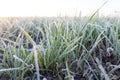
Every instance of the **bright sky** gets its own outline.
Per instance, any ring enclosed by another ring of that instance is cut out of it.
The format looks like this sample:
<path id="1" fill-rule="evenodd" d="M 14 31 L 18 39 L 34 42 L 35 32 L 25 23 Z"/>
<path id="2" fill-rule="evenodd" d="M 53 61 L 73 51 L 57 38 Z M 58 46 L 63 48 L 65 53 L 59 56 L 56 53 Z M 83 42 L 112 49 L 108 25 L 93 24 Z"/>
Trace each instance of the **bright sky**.
<path id="1" fill-rule="evenodd" d="M 29 16 L 48 16 L 46 17 L 55 16 L 59 16 L 59 15 L 63 16 L 67 15 L 68 16 L 76 16 L 74 15 L 78 16 L 81 11 L 81 15 L 84 16 L 92 13 L 98 9 L 106 0 L 0 0 L 0 17 L 16 16 L 20 17 L 19 16 L 25 17 L 24 16 L 28 17 Z M 106 15 L 107 14 L 111 14 L 115 13 L 115 14 L 113 15 L 118 14 L 120 14 L 120 0 L 108 0 L 107 4 L 100 10 L 100 13 L 102 13 Z M 116 13 L 114 12 L 116 11 L 119 13 Z"/>

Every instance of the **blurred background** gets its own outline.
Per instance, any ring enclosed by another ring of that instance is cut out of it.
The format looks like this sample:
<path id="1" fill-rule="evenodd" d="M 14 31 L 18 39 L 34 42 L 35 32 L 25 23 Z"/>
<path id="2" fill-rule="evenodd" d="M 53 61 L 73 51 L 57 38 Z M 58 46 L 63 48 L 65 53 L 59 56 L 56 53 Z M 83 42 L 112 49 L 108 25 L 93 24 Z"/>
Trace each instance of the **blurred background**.
<path id="1" fill-rule="evenodd" d="M 81 16 L 87 16 L 91 14 L 97 10 L 106 0 L 0 0 L 0 17 L 32 17 L 36 16 L 43 17 L 50 17 L 65 16 L 69 16 L 71 17 L 78 16 L 76 17 Z M 114 16 L 119 16 L 120 14 L 120 0 L 108 0 L 107 2 L 99 12 L 99 15 L 109 16 L 107 15 Z"/>

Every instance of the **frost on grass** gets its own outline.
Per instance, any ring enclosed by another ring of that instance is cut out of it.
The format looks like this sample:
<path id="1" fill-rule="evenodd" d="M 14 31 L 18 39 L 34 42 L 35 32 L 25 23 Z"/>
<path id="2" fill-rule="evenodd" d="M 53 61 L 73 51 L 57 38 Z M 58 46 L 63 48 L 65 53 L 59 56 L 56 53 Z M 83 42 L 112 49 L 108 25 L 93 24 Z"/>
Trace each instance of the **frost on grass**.
<path id="1" fill-rule="evenodd" d="M 38 79 L 42 79 L 46 80 L 46 79 L 50 80 L 54 79 L 59 80 L 69 79 L 76 80 L 82 79 L 80 80 L 90 80 L 119 79 L 120 77 L 120 66 L 119 68 L 120 60 L 120 55 L 119 51 L 120 47 L 120 27 L 119 18 L 106 18 L 104 17 L 100 18 L 96 17 L 88 21 L 87 22 L 87 18 L 18 18 L 6 19 L 8 20 L 0 23 L 0 27 L 2 30 L 0 33 L 0 54 L 2 55 L 1 59 L 0 68 L 0 78 L 4 78 L 6 74 L 10 79 L 14 80 L 25 79 Z M 6 26 L 7 27 L 3 30 L 2 26 Z M 33 47 L 36 46 L 36 48 Z"/>

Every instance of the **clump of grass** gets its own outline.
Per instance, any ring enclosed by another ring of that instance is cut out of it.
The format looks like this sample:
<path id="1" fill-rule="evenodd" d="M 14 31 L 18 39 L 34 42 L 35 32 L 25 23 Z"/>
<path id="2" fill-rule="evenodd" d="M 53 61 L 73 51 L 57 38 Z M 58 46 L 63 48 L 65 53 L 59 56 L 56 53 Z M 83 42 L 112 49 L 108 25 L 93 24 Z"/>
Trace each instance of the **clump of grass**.
<path id="1" fill-rule="evenodd" d="M 0 34 L 0 53 L 3 56 L 0 69 L 0 73 L 1 79 L 4 78 L 4 75 L 7 75 L 9 79 L 17 80 L 26 79 L 49 79 L 47 80 L 54 79 L 60 79 L 60 80 L 64 79 L 68 80 L 85 79 L 93 80 L 93 79 L 97 80 L 102 79 L 100 80 L 109 79 L 114 79 L 114 76 L 118 76 L 115 78 L 119 78 L 119 64 L 120 58 L 119 60 L 120 54 L 119 55 L 120 42 L 119 37 L 120 29 L 119 18 L 106 18 L 94 17 L 93 21 L 92 18 L 87 18 L 89 20 L 86 24 L 86 18 L 54 18 L 18 18 L 8 19 L 3 24 L 2 22 L 1 26 L 5 26 L 7 25 L 6 29 Z M 109 47 L 113 47 L 113 51 L 108 55 L 106 54 L 107 50 Z"/>

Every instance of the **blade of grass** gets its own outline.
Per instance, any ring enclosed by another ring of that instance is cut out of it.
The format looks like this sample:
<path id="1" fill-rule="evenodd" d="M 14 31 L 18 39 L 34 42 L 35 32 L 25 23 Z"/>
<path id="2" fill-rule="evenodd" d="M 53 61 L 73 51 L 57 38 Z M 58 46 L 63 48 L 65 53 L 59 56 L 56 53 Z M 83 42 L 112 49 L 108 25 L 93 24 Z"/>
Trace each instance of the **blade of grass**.
<path id="1" fill-rule="evenodd" d="M 79 38 L 75 38 L 71 44 L 70 42 L 68 46 L 67 44 L 67 48 L 63 51 L 61 55 L 59 55 L 58 59 L 59 61 L 67 55 L 69 51 L 70 52 L 73 51 L 77 46 L 78 45 L 74 45 L 81 39 Z"/>
<path id="2" fill-rule="evenodd" d="M 26 31 L 21 27 L 19 27 L 23 33 L 27 38 L 29 41 L 30 39 L 30 43 L 31 42 L 33 46 L 34 56 L 35 65 L 37 74 L 37 80 L 40 80 L 40 71 L 39 73 L 40 69 L 39 71 L 38 59 L 37 46 L 35 42 L 34 41 Z"/>
<path id="3" fill-rule="evenodd" d="M 67 61 L 66 60 L 66 64 L 67 76 L 64 78 L 67 78 L 69 80 L 74 80 L 73 76 L 70 74 L 70 72 Z"/>
<path id="4" fill-rule="evenodd" d="M 105 78 L 105 80 L 110 80 L 109 76 L 108 75 L 100 62 L 98 58 L 95 59 L 97 63 L 99 68 L 103 74 Z"/>
<path id="5" fill-rule="evenodd" d="M 21 70 L 21 67 L 17 67 L 19 68 L 12 68 L 4 69 L 0 69 L 0 72 L 9 71 L 17 70 Z"/>
<path id="6" fill-rule="evenodd" d="M 81 63 L 85 62 L 83 61 L 86 60 L 86 58 L 88 58 L 92 53 L 92 52 L 97 45 L 104 37 L 101 38 L 101 36 L 104 32 L 103 30 L 98 36 L 95 42 L 92 47 L 85 55 L 81 60 L 78 60 L 81 62 L 78 62 L 78 67 L 80 67 Z"/>
<path id="7" fill-rule="evenodd" d="M 91 17 L 90 15 L 90 17 L 86 23 L 84 24 L 81 30 L 82 32 L 85 27 L 92 19 L 95 15 L 96 14 L 97 14 L 102 7 L 108 2 L 108 0 L 104 2 L 104 4 L 93 13 Z"/>
<path id="8" fill-rule="evenodd" d="M 33 47 L 34 51 L 34 53 L 35 65 L 37 73 L 37 79 L 40 80 L 40 75 L 38 62 L 38 55 L 35 44 Z"/>

